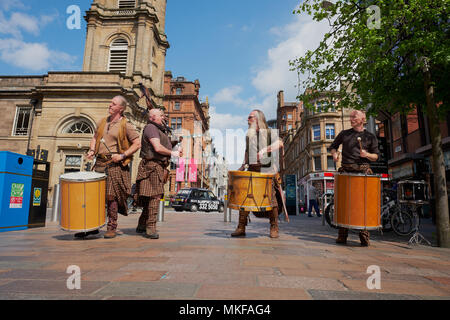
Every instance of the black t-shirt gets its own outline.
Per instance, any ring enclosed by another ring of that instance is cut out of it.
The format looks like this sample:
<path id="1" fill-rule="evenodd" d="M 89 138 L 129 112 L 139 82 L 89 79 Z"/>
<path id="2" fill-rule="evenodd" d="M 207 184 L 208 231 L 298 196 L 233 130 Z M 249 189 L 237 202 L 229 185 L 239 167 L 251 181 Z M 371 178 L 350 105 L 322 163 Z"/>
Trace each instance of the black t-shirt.
<path id="1" fill-rule="evenodd" d="M 375 135 L 365 130 L 361 132 L 358 132 L 353 129 L 344 130 L 340 132 L 331 145 L 329 149 L 338 149 L 339 145 L 342 144 L 342 164 L 369 164 L 370 160 L 366 158 L 360 158 L 360 146 L 357 138 L 361 136 L 361 143 L 363 149 L 370 153 L 379 155 L 378 145 L 378 141 Z"/>

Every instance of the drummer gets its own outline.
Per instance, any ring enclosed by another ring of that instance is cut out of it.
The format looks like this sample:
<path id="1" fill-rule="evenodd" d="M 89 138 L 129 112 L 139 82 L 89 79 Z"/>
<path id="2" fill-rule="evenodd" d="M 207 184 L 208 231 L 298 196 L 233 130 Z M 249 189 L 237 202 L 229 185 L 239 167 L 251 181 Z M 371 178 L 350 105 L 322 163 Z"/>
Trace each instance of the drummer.
<path id="1" fill-rule="evenodd" d="M 91 160 L 96 156 L 94 171 L 107 174 L 106 188 L 107 212 L 108 219 L 107 230 L 103 238 L 113 238 L 116 236 L 118 213 L 127 216 L 127 199 L 131 192 L 131 179 L 129 165 L 133 155 L 141 146 L 139 134 L 134 125 L 129 122 L 123 114 L 127 106 L 127 101 L 124 97 L 119 95 L 113 98 L 108 109 L 109 116 L 97 123 L 97 129 L 90 143 L 90 149 L 87 155 L 87 159 Z M 99 234 L 99 229 L 85 233 L 77 233 L 74 237 L 84 237 L 91 234 Z"/>
<path id="2" fill-rule="evenodd" d="M 244 162 L 238 171 L 243 171 L 247 166 L 249 171 L 277 174 L 273 180 L 273 189 L 271 203 L 273 209 L 270 213 L 270 238 L 279 238 L 278 218 L 279 208 L 276 193 L 280 191 L 281 180 L 279 176 L 279 163 L 274 163 L 271 158 L 271 153 L 279 150 L 283 153 L 283 143 L 279 138 L 271 144 L 271 130 L 269 129 L 263 112 L 259 110 L 253 110 L 248 117 L 248 123 L 249 129 L 246 138 L 246 148 Z M 233 237 L 244 237 L 249 212 L 239 210 L 239 222 L 235 231 L 230 235 Z M 283 199 L 280 193 L 278 198 Z"/>
<path id="3" fill-rule="evenodd" d="M 171 157 L 178 157 L 182 156 L 182 151 L 181 147 L 178 151 L 173 151 L 168 129 L 165 124 L 164 113 L 161 109 L 151 109 L 149 113 L 149 119 L 148 123 L 144 129 L 142 137 L 142 148 L 140 153 L 141 161 L 139 165 L 136 181 L 136 193 L 137 199 L 143 208 L 136 230 L 137 233 L 143 233 L 145 238 L 152 239 L 160 239 L 156 229 L 157 217 L 160 200 L 164 193 L 164 186 L 168 179 L 169 172 L 168 168 Z"/>
<path id="4" fill-rule="evenodd" d="M 378 143 L 377 137 L 373 134 L 364 129 L 364 125 L 366 121 L 366 117 L 365 113 L 359 110 L 353 110 L 350 116 L 351 129 L 341 131 L 330 146 L 331 152 L 334 162 L 338 162 L 339 156 L 338 148 L 342 143 L 342 164 L 338 171 L 341 173 L 351 173 L 374 174 L 370 168 L 370 162 L 377 160 L 379 156 Z M 348 235 L 348 228 L 339 227 L 336 243 L 341 244 L 346 244 Z M 360 241 L 362 246 L 369 246 L 370 242 L 369 239 L 370 235 L 367 230 L 361 230 L 359 234 Z"/>

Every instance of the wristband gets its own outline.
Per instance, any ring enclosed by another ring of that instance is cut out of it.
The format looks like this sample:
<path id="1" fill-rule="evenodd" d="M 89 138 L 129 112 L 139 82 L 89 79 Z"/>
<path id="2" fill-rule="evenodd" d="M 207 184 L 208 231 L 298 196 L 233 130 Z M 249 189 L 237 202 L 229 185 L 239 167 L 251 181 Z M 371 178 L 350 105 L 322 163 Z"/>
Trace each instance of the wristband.
<path id="1" fill-rule="evenodd" d="M 125 153 L 123 153 L 121 154 L 122 160 L 126 158 L 126 157 Z"/>

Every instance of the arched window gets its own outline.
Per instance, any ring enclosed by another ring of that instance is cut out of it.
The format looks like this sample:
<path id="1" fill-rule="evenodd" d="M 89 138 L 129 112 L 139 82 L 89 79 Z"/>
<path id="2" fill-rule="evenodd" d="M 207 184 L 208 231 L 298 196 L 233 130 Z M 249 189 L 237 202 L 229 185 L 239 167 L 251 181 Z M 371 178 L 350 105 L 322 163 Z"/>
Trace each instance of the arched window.
<path id="1" fill-rule="evenodd" d="M 136 0 L 118 0 L 118 5 L 119 9 L 134 9 L 136 6 Z"/>
<path id="2" fill-rule="evenodd" d="M 62 133 L 73 134 L 93 134 L 94 130 L 92 126 L 88 121 L 84 120 L 77 120 L 79 121 L 74 121 L 69 123 L 65 128 Z"/>
<path id="3" fill-rule="evenodd" d="M 109 62 L 108 71 L 118 71 L 122 73 L 126 72 L 127 65 L 128 51 L 128 43 L 126 39 L 122 38 L 118 38 L 111 43 L 110 52 L 110 57 Z"/>

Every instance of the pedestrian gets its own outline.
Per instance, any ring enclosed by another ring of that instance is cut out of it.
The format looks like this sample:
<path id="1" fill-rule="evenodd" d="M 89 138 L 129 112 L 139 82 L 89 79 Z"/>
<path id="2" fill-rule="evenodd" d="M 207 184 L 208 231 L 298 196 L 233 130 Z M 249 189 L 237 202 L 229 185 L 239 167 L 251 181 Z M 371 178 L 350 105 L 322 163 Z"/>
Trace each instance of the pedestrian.
<path id="1" fill-rule="evenodd" d="M 131 124 L 123 114 L 127 106 L 127 101 L 124 97 L 119 95 L 112 99 L 108 109 L 109 116 L 104 118 L 98 123 L 96 132 L 90 143 L 90 149 L 86 157 L 91 161 L 96 155 L 96 162 L 93 171 L 107 174 L 106 185 L 107 217 L 108 217 L 107 228 L 104 238 L 110 239 L 115 237 L 118 224 L 118 213 L 127 216 L 127 201 L 128 197 L 131 193 L 131 180 L 129 164 L 133 155 L 140 147 L 140 143 L 139 134 L 133 124 Z M 99 234 L 99 229 L 85 233 L 78 233 L 74 236 L 80 238 L 92 234 Z"/>
<path id="2" fill-rule="evenodd" d="M 274 163 L 271 159 L 271 153 L 280 150 L 282 155 L 283 150 L 283 143 L 279 138 L 272 143 L 271 138 L 271 131 L 268 127 L 265 117 L 262 111 L 258 110 L 253 110 L 248 117 L 248 123 L 249 129 L 246 138 L 246 148 L 244 162 L 238 171 L 242 171 L 246 168 L 250 171 L 276 174 L 272 180 L 272 194 L 271 205 L 273 209 L 268 213 L 270 222 L 270 238 L 279 238 L 278 218 L 279 208 L 282 204 L 283 198 L 282 192 L 280 187 L 281 183 L 281 179 L 279 175 L 279 163 Z M 231 235 L 233 237 L 244 237 L 249 213 L 240 209 L 239 214 L 239 220 L 237 228 Z"/>
<path id="3" fill-rule="evenodd" d="M 320 211 L 317 199 L 318 197 L 318 191 L 315 187 L 313 183 L 312 182 L 309 186 L 309 200 L 308 217 L 312 217 L 312 207 L 315 210 L 317 217 L 321 217 Z"/>
<path id="4" fill-rule="evenodd" d="M 364 112 L 357 110 L 353 110 L 350 115 L 351 129 L 341 131 L 330 146 L 331 152 L 334 162 L 338 162 L 339 156 L 337 149 L 342 143 L 342 164 L 338 171 L 341 173 L 353 173 L 374 174 L 370 168 L 370 162 L 377 160 L 379 156 L 378 143 L 377 137 L 373 134 L 364 129 L 364 124 L 367 120 Z M 348 235 L 348 228 L 339 227 L 338 232 L 338 237 L 335 242 L 341 244 L 346 244 Z M 360 241 L 362 246 L 369 246 L 369 242 L 370 235 L 368 230 L 360 230 L 359 235 Z"/>
<path id="5" fill-rule="evenodd" d="M 139 165 L 136 181 L 136 194 L 140 204 L 143 208 L 136 230 L 137 233 L 144 233 L 144 237 L 151 239 L 160 239 L 156 229 L 157 217 L 160 201 L 164 193 L 164 186 L 168 179 L 169 175 L 168 165 L 169 166 L 171 157 L 182 157 L 182 148 L 177 151 L 172 151 L 172 144 L 169 135 L 169 131 L 164 122 L 164 112 L 160 109 L 150 109 L 148 123 L 144 129 L 141 142 L 142 147 L 140 153 L 141 161 Z"/>

